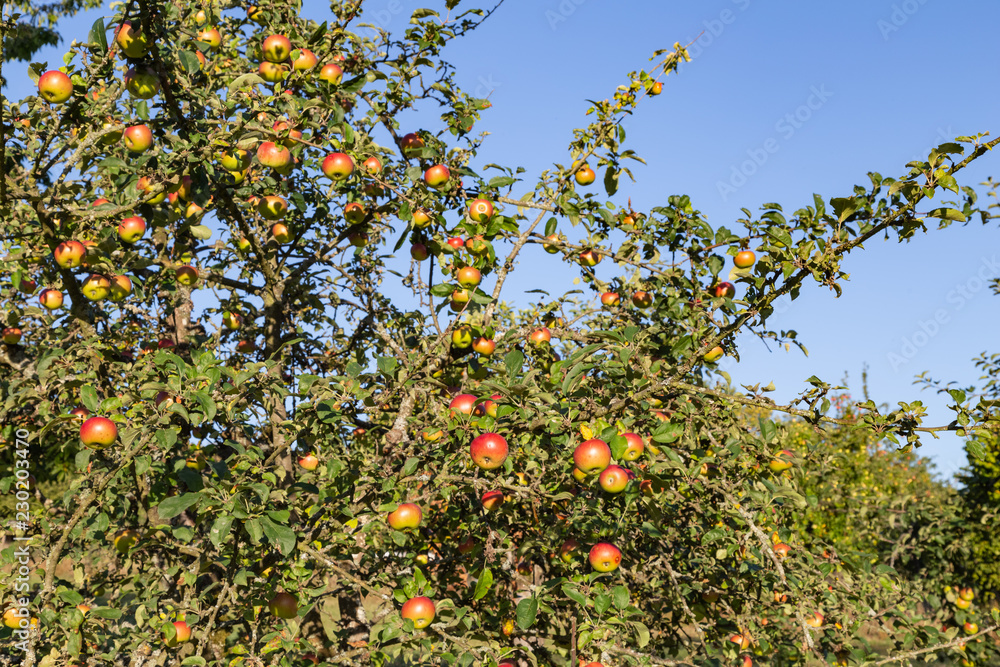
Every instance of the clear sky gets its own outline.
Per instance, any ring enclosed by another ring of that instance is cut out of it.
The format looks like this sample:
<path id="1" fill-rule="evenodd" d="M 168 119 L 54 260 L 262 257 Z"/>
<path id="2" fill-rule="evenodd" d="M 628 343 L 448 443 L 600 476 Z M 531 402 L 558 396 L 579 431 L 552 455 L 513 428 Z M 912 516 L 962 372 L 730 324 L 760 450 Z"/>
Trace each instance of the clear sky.
<path id="1" fill-rule="evenodd" d="M 608 98 L 630 71 L 646 67 L 653 50 L 691 41 L 694 60 L 667 81 L 662 94 L 625 122 L 629 143 L 649 164 L 635 166 L 638 184 L 623 184 L 618 203 L 630 196 L 635 210 L 647 210 L 674 194 L 688 194 L 713 226 L 733 226 L 742 206 L 756 212 L 763 202 L 781 202 L 787 213 L 809 203 L 814 192 L 826 198 L 848 195 L 854 184 L 868 184 L 867 171 L 900 177 L 907 161 L 925 157 L 932 147 L 960 135 L 1000 131 L 1000 89 L 996 82 L 1000 50 L 993 30 L 1000 22 L 1000 4 L 994 0 L 845 0 L 835 3 L 746 0 L 508 0 L 477 33 L 448 47 L 444 56 L 458 66 L 460 84 L 494 102 L 479 127 L 492 132 L 481 155 L 488 162 L 525 166 L 529 176 L 565 159 L 572 129 L 585 124 L 586 100 Z M 989 282 L 1000 276 L 998 231 L 977 223 L 934 232 L 903 245 L 875 240 L 845 264 L 852 277 L 841 298 L 812 284 L 770 324 L 796 330 L 811 354 L 768 349 L 754 338 L 740 339 L 740 363 L 727 366 L 736 383 L 776 383 L 775 400 L 784 401 L 798 393 L 812 374 L 837 384 L 847 374 L 853 394 L 859 397 L 861 369 L 868 365 L 871 397 L 878 402 L 923 400 L 930 408 L 932 426 L 952 420 L 942 398 L 911 384 L 919 372 L 969 385 L 978 378 L 971 359 L 983 351 L 1000 351 L 996 332 L 1000 319 Z M 366 17 L 392 31 L 404 31 L 413 7 L 444 5 L 438 1 L 368 0 Z M 959 439 L 951 435 L 927 440 L 921 452 L 932 457 L 947 477 L 966 461 Z M 573 271 L 530 275 L 535 262 L 524 261 L 511 287 L 516 291 L 556 283 L 563 274 L 570 290 Z M 4 94 L 16 99 L 32 91 L 24 63 L 4 67 L 10 83 Z M 1000 153 L 967 170 L 963 182 L 976 183 L 1000 174 Z M 84 40 L 97 11 L 62 25 L 64 38 Z M 305 14 L 323 20 L 325 3 L 305 0 Z M 47 50 L 36 59 L 60 65 L 64 46 Z"/>

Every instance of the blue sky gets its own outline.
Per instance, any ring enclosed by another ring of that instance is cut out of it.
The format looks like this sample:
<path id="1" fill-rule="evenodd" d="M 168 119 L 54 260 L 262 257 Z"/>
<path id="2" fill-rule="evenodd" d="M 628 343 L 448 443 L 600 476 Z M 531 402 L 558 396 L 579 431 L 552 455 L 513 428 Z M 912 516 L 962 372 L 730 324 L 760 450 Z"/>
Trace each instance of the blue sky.
<path id="1" fill-rule="evenodd" d="M 811 195 L 844 196 L 872 170 L 897 177 L 905 172 L 904 164 L 954 136 L 999 131 L 1000 91 L 996 83 L 999 50 L 992 29 L 1000 19 L 1000 2 L 973 0 L 959 3 L 936 0 L 766 3 L 761 0 L 705 0 L 694 2 L 583 0 L 508 0 L 478 32 L 449 46 L 444 56 L 457 65 L 460 84 L 494 102 L 479 127 L 491 133 L 480 156 L 485 161 L 526 167 L 529 176 L 565 159 L 572 129 L 585 123 L 586 100 L 609 97 L 630 71 L 646 67 L 653 50 L 691 41 L 694 60 L 667 81 L 663 93 L 625 122 L 629 143 L 649 164 L 635 166 L 638 184 L 623 184 L 617 202 L 629 197 L 639 212 L 664 202 L 670 194 L 688 194 L 713 226 L 733 226 L 742 206 L 756 212 L 763 202 L 780 202 L 788 212 L 811 202 Z M 945 424 L 952 419 L 942 399 L 911 384 L 919 372 L 969 385 L 978 377 L 971 360 L 981 352 L 998 350 L 996 302 L 986 282 L 1000 276 L 1000 252 L 995 229 L 972 224 L 933 232 L 904 245 L 874 240 L 845 264 L 852 276 L 839 300 L 824 288 L 810 285 L 771 324 L 796 330 L 811 354 L 770 350 L 754 338 L 740 339 L 741 363 L 727 366 L 736 384 L 775 383 L 774 399 L 787 400 L 806 387 L 803 381 L 813 374 L 836 384 L 847 374 L 854 395 L 859 397 L 861 369 L 868 364 L 870 396 L 878 402 L 923 400 L 930 408 L 932 425 Z M 443 3 L 369 0 L 367 17 L 391 31 L 404 30 L 413 7 Z M 958 438 L 949 435 L 922 447 L 948 477 L 966 461 Z M 530 275 L 535 264 L 526 257 L 511 286 L 515 292 L 538 286 L 539 279 L 571 289 L 572 271 Z M 24 63 L 6 65 L 9 97 L 18 98 L 31 91 Z M 988 156 L 965 172 L 964 183 L 978 183 L 1000 172 L 999 156 Z M 67 22 L 61 29 L 66 41 L 85 38 L 95 12 Z M 59 65 L 64 47 L 46 50 L 38 59 Z M 306 0 L 306 14 L 323 19 L 323 3 Z M 413 122 L 431 126 L 433 120 L 417 117 Z"/>

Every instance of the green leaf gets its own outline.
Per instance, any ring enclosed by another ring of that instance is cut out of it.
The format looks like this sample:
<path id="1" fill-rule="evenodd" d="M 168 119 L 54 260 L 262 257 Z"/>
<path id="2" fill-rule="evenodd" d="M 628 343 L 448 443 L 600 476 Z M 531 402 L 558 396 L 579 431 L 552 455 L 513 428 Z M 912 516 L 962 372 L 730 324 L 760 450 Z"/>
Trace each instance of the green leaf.
<path id="1" fill-rule="evenodd" d="M 91 609 L 89 613 L 94 616 L 110 620 L 117 620 L 122 616 L 122 612 L 120 609 L 108 607 L 96 607 L 98 608 Z"/>
<path id="2" fill-rule="evenodd" d="M 508 377 L 513 378 L 519 373 L 523 365 L 524 360 L 524 356 L 522 352 L 515 349 L 508 353 L 505 357 L 504 361 L 506 368 Z"/>
<path id="3" fill-rule="evenodd" d="M 159 515 L 161 519 L 170 519 L 180 514 L 184 511 L 198 502 L 202 498 L 202 493 L 186 493 L 179 496 L 170 497 L 161 502 L 157 508 Z"/>
<path id="4" fill-rule="evenodd" d="M 927 214 L 930 217 L 953 221 L 964 222 L 967 220 L 966 216 L 961 212 L 952 208 L 938 208 L 931 211 Z"/>
<path id="5" fill-rule="evenodd" d="M 178 54 L 182 65 L 187 72 L 192 73 L 196 73 L 200 71 L 201 65 L 199 60 L 194 52 L 183 50 Z"/>
<path id="6" fill-rule="evenodd" d="M 267 517 L 261 517 L 261 524 L 265 535 L 270 542 L 276 546 L 283 555 L 287 555 L 294 551 L 297 540 L 295 533 L 292 529 L 286 526 L 277 524 Z"/>
<path id="7" fill-rule="evenodd" d="M 491 570 L 488 568 L 484 568 L 480 575 L 475 588 L 473 599 L 475 600 L 479 600 L 489 593 L 492 584 L 494 580 Z"/>
<path id="8" fill-rule="evenodd" d="M 538 602 L 536 598 L 532 597 L 521 600 L 516 607 L 516 620 L 519 627 L 523 630 L 527 630 L 534 622 L 536 618 L 538 610 Z"/>
<path id="9" fill-rule="evenodd" d="M 81 401 L 88 410 L 92 412 L 98 412 L 99 408 L 99 401 L 96 390 L 92 385 L 86 385 L 80 388 Z"/>
<path id="10" fill-rule="evenodd" d="M 398 361 L 393 357 L 379 357 L 377 361 L 377 366 L 380 372 L 387 376 L 391 376 L 397 365 Z"/>
<path id="11" fill-rule="evenodd" d="M 510 177 L 503 176 L 499 176 L 491 179 L 487 185 L 487 187 L 493 189 L 505 187 L 514 184 L 518 180 Z"/>
<path id="12" fill-rule="evenodd" d="M 191 656 L 184 659 L 181 664 L 182 666 L 191 665 L 203 666 L 207 664 L 205 658 L 198 656 Z"/>
<path id="13" fill-rule="evenodd" d="M 619 177 L 619 171 L 610 166 L 605 170 L 604 185 L 608 196 L 613 196 L 618 191 Z"/>
<path id="14" fill-rule="evenodd" d="M 419 457 L 409 457 L 405 462 L 400 477 L 406 477 L 413 474 L 421 462 Z"/>
<path id="15" fill-rule="evenodd" d="M 614 606 L 618 609 L 625 609 L 629 606 L 630 598 L 630 594 L 628 588 L 623 585 L 618 585 L 612 591 L 613 600 Z"/>
<path id="16" fill-rule="evenodd" d="M 97 46 L 100 47 L 101 53 L 105 53 L 107 51 L 108 47 L 106 36 L 106 29 L 102 18 L 98 18 L 92 25 L 88 38 L 88 42 Z"/>
<path id="17" fill-rule="evenodd" d="M 966 448 L 970 456 L 982 462 L 986 462 L 986 450 L 982 443 L 976 440 L 969 440 L 966 444 Z"/>
<path id="18" fill-rule="evenodd" d="M 610 607 L 612 603 L 611 596 L 602 593 L 595 596 L 594 603 L 595 610 L 598 616 L 603 615 Z"/>
<path id="19" fill-rule="evenodd" d="M 214 522 L 210 530 L 209 537 L 213 544 L 218 547 L 225 542 L 230 533 L 233 520 L 232 514 L 221 514 Z"/>
<path id="20" fill-rule="evenodd" d="M 568 583 L 564 583 L 562 586 L 563 593 L 569 598 L 575 601 L 582 606 L 586 606 L 587 602 L 587 599 L 583 593 L 579 591 L 576 587 Z"/>
<path id="21" fill-rule="evenodd" d="M 190 232 L 193 237 L 200 240 L 207 240 L 211 238 L 212 234 L 212 230 L 208 227 L 204 225 L 195 225 L 190 227 Z"/>
<path id="22" fill-rule="evenodd" d="M 263 532 L 259 518 L 254 518 L 245 522 L 244 526 L 251 539 L 254 544 L 259 544 L 263 536 Z"/>

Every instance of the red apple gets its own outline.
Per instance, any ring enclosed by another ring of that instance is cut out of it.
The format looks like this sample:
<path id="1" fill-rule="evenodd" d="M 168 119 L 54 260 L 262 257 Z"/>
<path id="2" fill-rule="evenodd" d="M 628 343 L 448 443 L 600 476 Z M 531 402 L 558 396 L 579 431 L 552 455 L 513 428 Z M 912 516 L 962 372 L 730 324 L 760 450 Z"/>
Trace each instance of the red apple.
<path id="1" fill-rule="evenodd" d="M 86 251 L 85 246 L 81 242 L 74 240 L 69 240 L 59 244 L 53 253 L 54 258 L 56 262 L 60 267 L 68 269 L 75 268 L 81 265 Z"/>
<path id="2" fill-rule="evenodd" d="M 632 297 L 632 301 L 635 306 L 642 309 L 650 307 L 653 302 L 653 298 L 650 293 L 643 291 L 636 291 Z"/>
<path id="3" fill-rule="evenodd" d="M 720 346 L 715 346 L 704 355 L 703 358 L 706 362 L 713 363 L 719 359 L 724 355 L 724 349 Z"/>
<path id="4" fill-rule="evenodd" d="M 625 461 L 633 461 L 643 454 L 645 448 L 643 440 L 638 434 L 632 433 L 624 433 L 623 436 L 627 442 L 626 448 L 622 456 Z"/>
<path id="5" fill-rule="evenodd" d="M 39 295 L 39 301 L 42 306 L 49 310 L 54 310 L 60 308 L 63 304 L 63 296 L 60 291 L 50 288 L 45 288 Z"/>
<path id="6" fill-rule="evenodd" d="M 88 300 L 98 302 L 104 300 L 109 294 L 111 286 L 110 280 L 105 276 L 98 274 L 91 274 L 83 283 L 81 287 L 81 292 Z"/>
<path id="7" fill-rule="evenodd" d="M 266 220 L 272 221 L 284 218 L 288 209 L 288 203 L 283 197 L 276 195 L 268 195 L 258 199 L 256 208 L 259 214 Z"/>
<path id="8" fill-rule="evenodd" d="M 132 153 L 142 153 L 148 150 L 153 144 L 153 138 L 151 130 L 144 124 L 127 127 L 123 134 L 125 147 Z"/>
<path id="9" fill-rule="evenodd" d="M 498 508 L 504 502 L 504 493 L 500 490 L 492 490 L 486 492 L 482 495 L 481 502 L 485 510 L 492 511 Z"/>
<path id="10" fill-rule="evenodd" d="M 366 159 L 363 164 L 366 171 L 371 174 L 379 174 L 382 170 L 382 162 L 376 157 L 373 156 Z M 414 218 L 416 215 L 414 212 Z"/>
<path id="11" fill-rule="evenodd" d="M 16 327 L 7 327 L 2 330 L 1 334 L 3 343 L 10 345 L 15 345 L 20 342 L 22 335 L 21 329 Z"/>
<path id="12" fill-rule="evenodd" d="M 350 202 L 344 206 L 344 218 L 349 224 L 356 225 L 364 222 L 367 215 L 365 207 L 359 202 Z"/>
<path id="13" fill-rule="evenodd" d="M 298 612 L 298 606 L 297 599 L 292 595 L 286 592 L 281 592 L 272 597 L 268 603 L 268 607 L 271 614 L 277 618 L 288 619 L 296 617 Z"/>
<path id="14" fill-rule="evenodd" d="M 773 460 L 769 462 L 769 468 L 774 472 L 779 473 L 789 469 L 793 466 L 794 453 L 787 449 L 783 449 L 778 452 Z"/>
<path id="15" fill-rule="evenodd" d="M 221 46 L 222 36 L 218 29 L 214 28 L 210 28 L 201 30 L 197 33 L 197 40 L 203 42 L 211 50 L 216 50 Z"/>
<path id="16" fill-rule="evenodd" d="M 822 626 L 824 622 L 825 616 L 820 612 L 816 612 L 812 614 L 805 617 L 805 621 L 806 625 L 814 628 L 818 628 Z"/>
<path id="17" fill-rule="evenodd" d="M 288 148 L 269 141 L 261 143 L 257 150 L 256 154 L 259 161 L 263 166 L 269 167 L 280 171 L 289 167 L 292 162 L 291 154 Z"/>
<path id="18" fill-rule="evenodd" d="M 175 621 L 173 624 L 176 633 L 173 639 L 167 639 L 167 635 L 165 633 L 164 640 L 168 647 L 173 648 L 184 642 L 187 642 L 191 636 L 191 630 L 187 623 L 183 621 Z"/>
<path id="19" fill-rule="evenodd" d="M 508 452 L 508 446 L 506 440 L 501 436 L 495 433 L 487 433 L 477 436 L 470 445 L 470 454 L 474 463 L 484 470 L 492 470 L 501 466 L 507 458 Z"/>
<path id="20" fill-rule="evenodd" d="M 602 305 L 609 307 L 613 307 L 619 305 L 620 301 L 620 297 L 618 293 L 614 292 L 603 292 L 600 298 Z"/>
<path id="21" fill-rule="evenodd" d="M 478 286 L 481 281 L 481 272 L 474 267 L 466 266 L 458 270 L 457 275 L 457 281 L 462 287 L 470 289 Z"/>
<path id="22" fill-rule="evenodd" d="M 601 472 L 599 479 L 599 484 L 605 492 L 617 494 L 623 492 L 627 486 L 630 476 L 627 470 L 617 465 L 610 465 Z"/>
<path id="23" fill-rule="evenodd" d="M 69 77 L 63 72 L 56 70 L 51 70 L 44 73 L 38 80 L 38 86 L 39 94 L 48 102 L 52 104 L 61 104 L 67 101 L 71 97 L 73 90 L 73 85 Z"/>
<path id="24" fill-rule="evenodd" d="M 272 235 L 277 242 L 282 244 L 290 241 L 292 237 L 290 230 L 283 223 L 275 223 L 271 228 Z"/>
<path id="25" fill-rule="evenodd" d="M 712 295 L 718 298 L 728 298 L 730 299 L 734 297 L 736 292 L 734 284 L 727 282 L 722 282 L 713 286 L 710 291 Z"/>
<path id="26" fill-rule="evenodd" d="M 341 152 L 337 152 L 326 156 L 323 161 L 321 167 L 322 173 L 336 182 L 344 179 L 351 175 L 354 170 L 354 163 L 351 157 L 346 154 Z"/>
<path id="27" fill-rule="evenodd" d="M 412 258 L 418 261 L 423 261 L 427 259 L 429 255 L 427 247 L 422 243 L 417 242 L 411 245 L 410 253 Z"/>
<path id="28" fill-rule="evenodd" d="M 448 184 L 450 177 L 450 171 L 445 165 L 437 164 L 427 169 L 424 174 L 423 178 L 426 184 L 436 189 L 440 189 L 444 187 Z"/>
<path id="29" fill-rule="evenodd" d="M 285 35 L 271 35 L 263 41 L 261 52 L 265 59 L 273 63 L 283 63 L 288 59 L 292 50 L 292 46 L 290 41 Z"/>
<path id="30" fill-rule="evenodd" d="M 779 542 L 773 545 L 772 549 L 778 558 L 785 558 L 790 553 L 791 549 L 789 545 L 782 542 Z"/>
<path id="31" fill-rule="evenodd" d="M 604 573 L 614 571 L 619 567 L 622 557 L 620 550 L 610 543 L 602 542 L 594 545 L 590 551 L 589 556 L 589 562 L 594 570 Z"/>
<path id="32" fill-rule="evenodd" d="M 337 65 L 330 63 L 332 64 L 327 64 L 322 67 L 318 78 L 322 81 L 334 84 L 339 84 L 343 76 L 343 69 Z"/>
<path id="33" fill-rule="evenodd" d="M 143 219 L 137 216 L 132 216 L 122 220 L 118 228 L 118 235 L 122 241 L 129 244 L 133 244 L 142 238 L 146 230 L 146 225 Z"/>
<path id="34" fill-rule="evenodd" d="M 401 615 L 402 619 L 410 619 L 413 623 L 415 629 L 422 629 L 428 626 L 433 620 L 435 616 L 435 606 L 432 600 L 426 597 L 421 596 L 408 599 L 402 606 Z"/>
<path id="35" fill-rule="evenodd" d="M 742 633 L 730 636 L 730 642 L 737 644 L 740 648 L 744 650 L 748 648 L 751 644 L 750 636 L 746 633 Z"/>
<path id="36" fill-rule="evenodd" d="M 315 470 L 319 464 L 319 459 L 314 454 L 310 453 L 304 456 L 298 458 L 298 464 L 303 468 L 310 471 Z"/>
<path id="37" fill-rule="evenodd" d="M 549 343 L 551 340 L 551 333 L 549 329 L 545 327 L 534 330 L 529 336 L 529 341 L 534 345 L 541 345 L 545 343 Z"/>
<path id="38" fill-rule="evenodd" d="M 135 59 L 139 59 L 145 56 L 148 50 L 149 44 L 148 39 L 139 26 L 134 26 L 130 20 L 123 21 L 116 33 L 115 40 L 128 58 Z"/>
<path id="39" fill-rule="evenodd" d="M 113 421 L 104 417 L 95 416 L 87 419 L 80 427 L 80 436 L 81 440 L 85 446 L 95 449 L 102 449 L 115 443 L 118 434 L 117 427 Z"/>
<path id="40" fill-rule="evenodd" d="M 160 90 L 160 83 L 158 77 L 151 70 L 142 68 L 138 69 L 134 68 L 130 68 L 126 73 L 123 82 L 126 88 L 132 97 L 143 100 L 147 100 L 156 96 Z"/>
<path id="41" fill-rule="evenodd" d="M 976 634 L 979 630 L 978 625 L 974 622 L 966 621 L 963 626 L 964 633 L 967 635 L 972 635 Z"/>
<path id="42" fill-rule="evenodd" d="M 405 157 L 412 157 L 420 151 L 425 145 L 421 137 L 415 133 L 410 133 L 403 136 L 400 140 L 400 146 Z"/>
<path id="43" fill-rule="evenodd" d="M 604 470 L 611 464 L 611 451 L 609 446 L 602 440 L 594 438 L 586 441 L 577 446 L 574 452 L 573 457 L 575 466 L 583 472 L 587 474 L 593 474 Z"/>
<path id="44" fill-rule="evenodd" d="M 591 267 L 595 266 L 600 263 L 602 256 L 601 254 L 596 252 L 592 249 L 586 249 L 579 254 L 579 262 L 582 266 Z"/>
<path id="45" fill-rule="evenodd" d="M 389 525 L 396 530 L 401 530 L 419 527 L 422 520 L 422 512 L 419 506 L 413 503 L 400 503 L 395 511 L 388 514 L 387 520 Z"/>
<path id="46" fill-rule="evenodd" d="M 311 50 L 302 48 L 304 49 L 299 49 L 299 54 L 293 61 L 293 69 L 299 71 L 310 70 L 318 64 L 318 58 Z"/>
<path id="47" fill-rule="evenodd" d="M 553 234 L 545 237 L 547 242 L 543 242 L 543 248 L 547 253 L 552 254 L 559 252 L 561 241 L 559 234 Z"/>
<path id="48" fill-rule="evenodd" d="M 478 223 L 484 223 L 489 222 L 494 213 L 494 209 L 493 205 L 489 200 L 478 198 L 473 201 L 469 206 L 469 218 Z"/>
<path id="49" fill-rule="evenodd" d="M 32 295 L 37 288 L 37 283 L 33 280 L 22 277 L 17 290 L 23 294 Z"/>
<path id="50" fill-rule="evenodd" d="M 451 417 L 455 417 L 456 413 L 467 415 L 479 415 L 483 414 L 483 408 L 476 404 L 476 397 L 469 394 L 458 394 L 452 400 L 449 405 Z"/>
<path id="51" fill-rule="evenodd" d="M 656 96 L 662 93 L 663 83 L 659 81 L 657 81 L 650 87 L 649 92 L 649 96 Z"/>
<path id="52" fill-rule="evenodd" d="M 288 74 L 288 66 L 283 64 L 279 64 L 267 61 L 259 63 L 258 70 L 258 75 L 265 81 L 269 83 L 277 83 L 283 81 Z"/>
<path id="53" fill-rule="evenodd" d="M 491 339 L 483 337 L 477 337 L 474 341 L 472 346 L 474 351 L 483 356 L 491 356 L 495 350 L 495 342 Z M 487 412 L 490 410 L 487 404 Z"/>

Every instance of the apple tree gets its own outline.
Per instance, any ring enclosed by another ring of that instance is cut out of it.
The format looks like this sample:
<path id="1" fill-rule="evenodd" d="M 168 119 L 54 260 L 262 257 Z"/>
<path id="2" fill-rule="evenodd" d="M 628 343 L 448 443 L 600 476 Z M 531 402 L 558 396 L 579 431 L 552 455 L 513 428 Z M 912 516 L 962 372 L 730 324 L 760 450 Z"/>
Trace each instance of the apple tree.
<path id="1" fill-rule="evenodd" d="M 5 665 L 299 665 L 303 664 L 610 665 L 860 664 L 947 652 L 969 642 L 987 661 L 997 620 L 971 607 L 965 632 L 938 624 L 919 580 L 902 576 L 889 560 L 852 543 L 834 553 L 796 525 L 816 497 L 805 492 L 802 468 L 844 465 L 835 457 L 780 449 L 798 425 L 771 417 L 777 411 L 829 429 L 832 386 L 817 378 L 791 405 L 776 405 L 755 387 L 735 389 L 716 361 L 737 354 L 737 333 L 797 345 L 796 334 L 768 326 L 776 300 L 814 282 L 841 291 L 843 258 L 874 236 L 922 233 L 930 220 L 989 219 L 960 172 L 996 145 L 977 135 L 942 145 L 892 178 L 872 173 L 848 194 L 787 211 L 777 203 L 714 227 L 685 195 L 672 195 L 645 212 L 620 201 L 618 183 L 641 157 L 627 144 L 622 119 L 663 104 L 664 82 L 689 58 L 683 46 L 653 52 L 650 69 L 630 72 L 569 136 L 567 150 L 539 175 L 489 161 L 489 142 L 476 130 L 491 102 L 462 92 L 440 51 L 504 8 L 475 9 L 458 0 L 415 11 L 402 34 L 364 28 L 363 1 L 332 0 L 330 19 L 319 23 L 302 2 L 190 3 L 142 0 L 119 5 L 73 47 L 62 65 L 31 64 L 39 94 L 3 103 L 3 272 L 2 422 L 13 492 L 52 461 L 71 462 L 66 489 L 52 498 L 30 488 L 28 522 L 3 549 L 5 572 L 28 571 L 31 595 L 17 595 L 13 576 L 4 580 Z M 541 262 L 579 276 L 587 294 L 542 295 L 530 308 L 514 308 L 509 276 Z M 919 402 L 889 412 L 862 402 L 851 426 L 902 446 L 917 443 L 925 427 Z"/>

